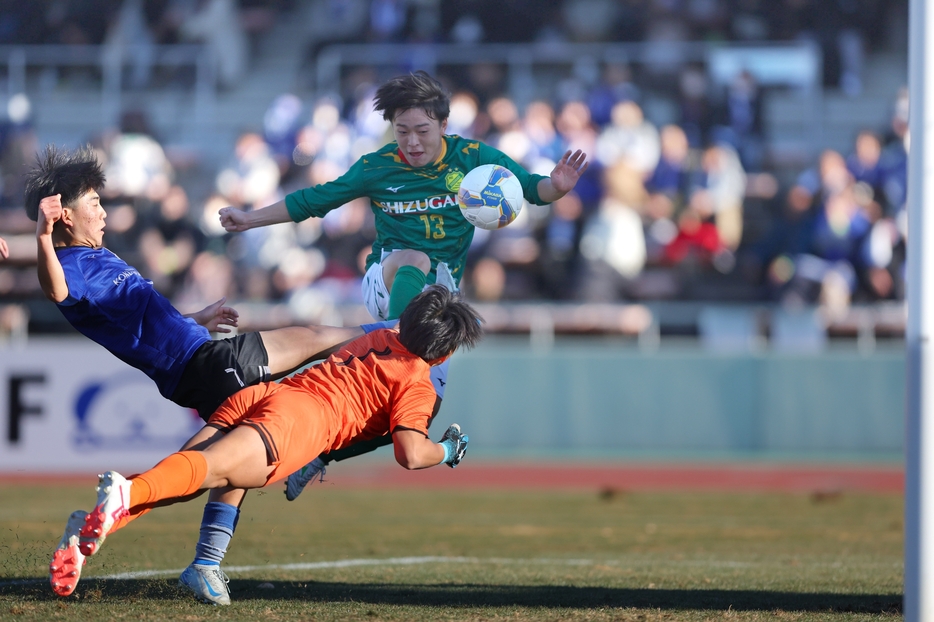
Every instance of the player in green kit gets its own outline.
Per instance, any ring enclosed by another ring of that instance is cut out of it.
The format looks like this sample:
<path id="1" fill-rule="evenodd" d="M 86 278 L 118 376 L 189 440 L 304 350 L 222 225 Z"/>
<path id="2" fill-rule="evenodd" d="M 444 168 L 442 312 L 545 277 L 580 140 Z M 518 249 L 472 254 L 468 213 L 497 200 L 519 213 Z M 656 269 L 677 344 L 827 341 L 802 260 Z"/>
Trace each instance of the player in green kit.
<path id="1" fill-rule="evenodd" d="M 375 215 L 377 236 L 367 260 L 363 289 L 364 302 L 372 316 L 378 320 L 397 319 L 405 305 L 428 284 L 438 282 L 456 291 L 463 273 L 466 256 L 475 228 L 462 216 L 455 197 L 461 180 L 468 171 L 482 164 L 500 164 L 510 169 L 521 182 L 526 200 L 536 204 L 550 204 L 572 190 L 588 165 L 582 151 L 566 152 L 548 177 L 531 174 L 502 152 L 480 142 L 445 133 L 451 100 L 439 82 L 422 71 L 391 79 L 376 91 L 375 106 L 391 124 L 396 141 L 358 159 L 345 174 L 333 181 L 294 192 L 275 204 L 248 213 L 229 206 L 220 210 L 220 221 L 228 232 L 239 232 L 260 226 L 319 217 L 359 197 L 368 197 Z"/>
<path id="2" fill-rule="evenodd" d="M 240 232 L 257 227 L 322 216 L 355 199 L 368 196 L 375 218 L 376 238 L 368 257 L 362 286 L 364 303 L 373 318 L 392 321 L 427 284 L 437 283 L 457 292 L 475 228 L 463 216 L 455 198 L 464 174 L 482 164 L 499 164 L 511 170 L 521 183 L 526 201 L 545 205 L 557 200 L 572 190 L 589 164 L 583 151 L 566 152 L 548 176 L 531 174 L 504 153 L 479 141 L 445 134 L 450 108 L 450 97 L 439 82 L 423 71 L 390 79 L 376 91 L 374 107 L 391 123 L 395 141 L 372 153 L 362 156 L 339 179 L 292 193 L 273 205 L 247 212 L 228 206 L 219 211 L 221 223 L 228 232 Z M 294 500 L 305 484 L 322 471 L 328 461 L 345 457 L 336 453 L 322 456 L 287 479 L 287 497 Z M 446 382 L 447 364 L 435 367 L 432 377 L 440 403 Z M 355 455 L 376 448 L 362 443 L 347 449 Z"/>

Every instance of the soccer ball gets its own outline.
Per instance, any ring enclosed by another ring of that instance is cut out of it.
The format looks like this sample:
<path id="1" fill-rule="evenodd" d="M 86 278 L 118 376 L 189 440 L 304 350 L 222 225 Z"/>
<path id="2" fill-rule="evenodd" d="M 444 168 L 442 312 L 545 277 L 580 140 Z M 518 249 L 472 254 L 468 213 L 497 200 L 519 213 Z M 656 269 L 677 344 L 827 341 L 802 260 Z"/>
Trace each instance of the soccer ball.
<path id="1" fill-rule="evenodd" d="M 494 164 L 486 164 L 477 167 L 468 172 L 461 182 L 457 195 L 458 203 L 465 218 L 476 227 L 489 230 L 495 230 L 506 226 L 515 220 L 523 205 L 524 200 L 522 187 L 516 176 L 507 168 Z"/>

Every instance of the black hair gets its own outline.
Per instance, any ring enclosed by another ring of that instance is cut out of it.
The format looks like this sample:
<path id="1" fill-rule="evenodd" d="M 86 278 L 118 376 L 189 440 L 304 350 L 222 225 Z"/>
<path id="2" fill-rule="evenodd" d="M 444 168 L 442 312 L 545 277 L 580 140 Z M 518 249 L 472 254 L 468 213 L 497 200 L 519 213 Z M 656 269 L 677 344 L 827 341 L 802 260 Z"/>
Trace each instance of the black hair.
<path id="1" fill-rule="evenodd" d="M 409 109 L 422 109 L 431 118 L 441 122 L 447 119 L 450 113 L 450 96 L 440 83 L 423 70 L 419 70 L 413 73 L 392 78 L 378 88 L 375 95 L 374 110 L 383 113 L 383 119 L 392 122 L 399 113 Z"/>
<path id="2" fill-rule="evenodd" d="M 409 351 L 427 361 L 433 360 L 449 355 L 460 347 L 473 348 L 482 337 L 481 318 L 470 305 L 441 285 L 432 285 L 410 301 L 401 315 L 399 322 L 399 340 Z"/>
<path id="3" fill-rule="evenodd" d="M 35 167 L 25 173 L 25 198 L 24 207 L 27 214 L 33 221 L 37 221 L 39 203 L 43 198 L 57 194 L 61 194 L 61 202 L 63 206 L 69 205 L 89 191 L 98 191 L 105 186 L 105 175 L 93 149 L 88 144 L 73 151 L 61 150 L 52 145 L 48 145 L 43 153 L 37 154 Z"/>

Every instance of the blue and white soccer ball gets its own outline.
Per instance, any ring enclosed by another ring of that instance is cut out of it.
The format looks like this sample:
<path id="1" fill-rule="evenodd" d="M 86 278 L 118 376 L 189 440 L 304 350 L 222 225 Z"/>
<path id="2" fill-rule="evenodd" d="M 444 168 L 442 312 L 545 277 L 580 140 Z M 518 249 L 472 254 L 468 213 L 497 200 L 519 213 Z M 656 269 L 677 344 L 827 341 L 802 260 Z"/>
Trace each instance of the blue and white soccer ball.
<path id="1" fill-rule="evenodd" d="M 477 167 L 468 172 L 461 182 L 457 197 L 459 205 L 465 218 L 476 227 L 489 230 L 495 230 L 506 226 L 515 220 L 521 210 L 524 203 L 523 190 L 517 177 L 507 168 L 494 164 L 486 164 Z"/>

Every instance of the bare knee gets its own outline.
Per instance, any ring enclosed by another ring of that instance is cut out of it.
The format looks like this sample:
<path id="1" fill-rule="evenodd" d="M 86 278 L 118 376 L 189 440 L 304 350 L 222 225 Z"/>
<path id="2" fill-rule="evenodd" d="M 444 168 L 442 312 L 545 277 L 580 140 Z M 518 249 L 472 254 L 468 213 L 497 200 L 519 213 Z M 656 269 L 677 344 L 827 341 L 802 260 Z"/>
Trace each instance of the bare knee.
<path id="1" fill-rule="evenodd" d="M 427 275 L 431 270 L 431 261 L 427 254 L 413 249 L 402 249 L 391 253 L 380 263 L 383 267 L 383 279 L 386 285 L 390 289 L 396 273 L 403 266 L 413 266 L 417 268 Z"/>

